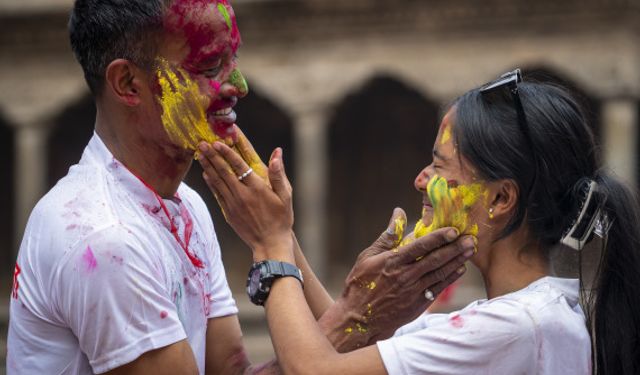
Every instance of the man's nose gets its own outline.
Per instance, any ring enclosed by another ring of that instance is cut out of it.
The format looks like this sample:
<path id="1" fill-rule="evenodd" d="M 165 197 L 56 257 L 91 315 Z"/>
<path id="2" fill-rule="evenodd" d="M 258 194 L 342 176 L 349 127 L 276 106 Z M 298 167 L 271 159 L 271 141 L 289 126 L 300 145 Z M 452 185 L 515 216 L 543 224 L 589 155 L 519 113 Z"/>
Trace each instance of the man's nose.
<path id="1" fill-rule="evenodd" d="M 247 95 L 249 91 L 248 85 L 244 77 L 238 68 L 235 68 L 230 74 L 227 80 L 221 86 L 220 90 L 220 94 L 224 97 L 228 97 L 235 96 L 241 98 Z"/>

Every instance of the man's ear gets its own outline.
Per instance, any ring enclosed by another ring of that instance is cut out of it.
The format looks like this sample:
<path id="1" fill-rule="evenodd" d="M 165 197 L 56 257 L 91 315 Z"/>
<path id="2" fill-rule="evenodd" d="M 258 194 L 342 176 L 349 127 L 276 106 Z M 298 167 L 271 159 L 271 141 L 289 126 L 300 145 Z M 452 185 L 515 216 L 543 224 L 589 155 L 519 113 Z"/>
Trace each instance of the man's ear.
<path id="1" fill-rule="evenodd" d="M 141 71 L 130 61 L 123 59 L 116 59 L 109 64 L 106 70 L 105 79 L 105 89 L 112 93 L 114 99 L 123 104 L 129 106 L 137 106 L 141 101 L 140 97 L 141 87 Z"/>
<path id="2" fill-rule="evenodd" d="M 511 218 L 514 214 L 516 210 L 520 193 L 517 183 L 511 179 L 501 179 L 503 180 L 498 180 L 491 183 L 489 200 L 490 200 L 488 208 L 492 214 L 494 218 L 498 219 L 503 218 Z"/>

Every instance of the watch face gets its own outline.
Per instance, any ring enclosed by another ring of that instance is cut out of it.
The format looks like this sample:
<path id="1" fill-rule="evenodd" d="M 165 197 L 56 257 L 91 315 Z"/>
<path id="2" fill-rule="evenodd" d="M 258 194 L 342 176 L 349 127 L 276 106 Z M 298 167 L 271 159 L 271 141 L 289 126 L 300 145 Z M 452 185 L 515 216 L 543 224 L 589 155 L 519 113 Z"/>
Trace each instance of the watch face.
<path id="1" fill-rule="evenodd" d="M 248 287 L 248 291 L 250 295 L 254 295 L 256 292 L 259 286 L 260 282 L 261 268 L 257 268 L 251 271 L 250 280 Z"/>

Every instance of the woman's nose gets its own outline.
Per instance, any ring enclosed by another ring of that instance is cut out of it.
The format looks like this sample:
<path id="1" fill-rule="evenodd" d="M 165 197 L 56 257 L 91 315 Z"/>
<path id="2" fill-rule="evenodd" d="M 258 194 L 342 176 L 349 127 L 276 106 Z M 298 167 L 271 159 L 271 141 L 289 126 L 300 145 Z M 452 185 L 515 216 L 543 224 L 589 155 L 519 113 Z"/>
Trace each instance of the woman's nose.
<path id="1" fill-rule="evenodd" d="M 429 175 L 428 171 L 429 167 L 427 167 L 422 170 L 419 173 L 416 177 L 414 181 L 414 185 L 417 190 L 421 192 L 423 192 L 426 190 L 426 186 L 429 180 Z"/>

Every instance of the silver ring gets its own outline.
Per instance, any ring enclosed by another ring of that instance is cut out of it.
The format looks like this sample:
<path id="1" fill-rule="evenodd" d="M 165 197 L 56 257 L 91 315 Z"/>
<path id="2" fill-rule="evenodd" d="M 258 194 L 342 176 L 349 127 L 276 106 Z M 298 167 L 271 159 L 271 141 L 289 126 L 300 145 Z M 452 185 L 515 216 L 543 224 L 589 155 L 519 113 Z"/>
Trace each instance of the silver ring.
<path id="1" fill-rule="evenodd" d="M 249 168 L 249 169 L 237 178 L 241 181 L 242 181 L 252 173 L 254 172 L 252 168 Z"/>
<path id="2" fill-rule="evenodd" d="M 435 296 L 433 292 L 431 290 L 427 289 L 426 289 L 424 293 L 425 298 L 430 301 L 434 301 L 435 300 Z"/>

